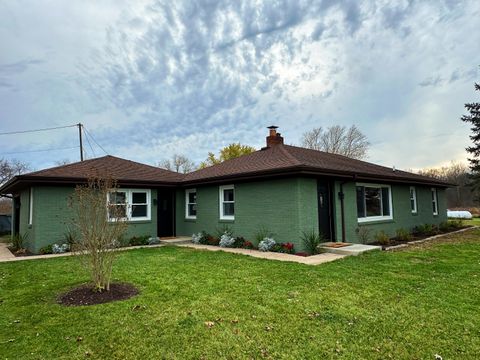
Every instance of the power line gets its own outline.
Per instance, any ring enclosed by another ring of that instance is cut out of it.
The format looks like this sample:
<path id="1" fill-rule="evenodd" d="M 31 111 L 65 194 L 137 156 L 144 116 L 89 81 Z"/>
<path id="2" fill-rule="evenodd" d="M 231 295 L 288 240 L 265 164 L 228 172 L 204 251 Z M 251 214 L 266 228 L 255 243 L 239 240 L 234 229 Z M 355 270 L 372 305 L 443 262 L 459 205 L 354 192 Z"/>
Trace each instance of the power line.
<path id="1" fill-rule="evenodd" d="M 79 147 L 80 146 L 76 146 L 74 147 L 55 148 L 47 149 L 30 150 L 26 151 L 14 152 L 4 153 L 0 154 L 1 155 L 7 155 L 18 154 L 27 153 L 44 152 L 61 150 L 78 149 Z"/>
<path id="2" fill-rule="evenodd" d="M 74 127 L 78 126 L 78 124 L 74 124 L 74 125 L 61 126 L 57 127 L 46 128 L 29 130 L 17 131 L 10 132 L 6 132 L 0 133 L 0 135 L 6 135 L 19 134 L 26 133 L 37 132 L 53 130 L 61 129 L 66 128 Z"/>
<path id="3" fill-rule="evenodd" d="M 85 137 L 92 152 L 94 158 L 95 157 L 96 157 L 95 151 L 94 150 L 92 146 L 88 136 L 87 135 L 85 131 L 85 127 L 83 127 L 85 133 Z"/>
<path id="4" fill-rule="evenodd" d="M 88 130 L 87 130 L 85 126 L 83 126 L 84 129 L 87 135 L 90 136 L 94 143 L 102 149 L 104 153 L 108 155 L 108 152 L 99 144 Z"/>

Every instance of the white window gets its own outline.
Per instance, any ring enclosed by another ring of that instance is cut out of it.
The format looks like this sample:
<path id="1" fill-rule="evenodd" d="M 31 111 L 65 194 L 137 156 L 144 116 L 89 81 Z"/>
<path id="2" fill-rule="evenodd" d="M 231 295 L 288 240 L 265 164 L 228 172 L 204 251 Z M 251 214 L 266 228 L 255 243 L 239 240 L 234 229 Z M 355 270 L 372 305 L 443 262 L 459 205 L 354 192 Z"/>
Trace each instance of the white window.
<path id="1" fill-rule="evenodd" d="M 119 189 L 109 193 L 108 198 L 108 217 L 110 221 L 115 221 L 115 219 L 121 219 L 131 221 L 142 221 L 151 220 L 151 194 L 150 190 L 138 189 Z"/>
<path id="2" fill-rule="evenodd" d="M 357 212 L 358 222 L 364 222 L 382 220 L 393 220 L 391 192 L 391 187 L 388 185 L 366 184 L 357 184 L 356 188 L 357 196 Z"/>
<path id="3" fill-rule="evenodd" d="M 33 224 L 33 189 L 34 188 L 30 187 L 29 196 L 29 217 L 28 224 L 31 225 Z"/>
<path id="4" fill-rule="evenodd" d="M 438 205 L 437 196 L 437 192 L 436 188 L 431 188 L 432 204 L 433 215 L 438 215 Z"/>
<path id="5" fill-rule="evenodd" d="M 416 188 L 412 186 L 410 188 L 410 200 L 411 212 L 415 214 L 417 213 L 417 203 Z"/>
<path id="6" fill-rule="evenodd" d="M 197 198 L 196 189 L 189 189 L 185 191 L 185 203 L 186 213 L 185 215 L 186 219 L 196 219 L 197 212 L 196 208 Z"/>
<path id="7" fill-rule="evenodd" d="M 220 219 L 225 220 L 234 220 L 235 208 L 234 210 L 235 200 L 235 194 L 233 185 L 228 185 L 219 187 L 220 209 Z"/>

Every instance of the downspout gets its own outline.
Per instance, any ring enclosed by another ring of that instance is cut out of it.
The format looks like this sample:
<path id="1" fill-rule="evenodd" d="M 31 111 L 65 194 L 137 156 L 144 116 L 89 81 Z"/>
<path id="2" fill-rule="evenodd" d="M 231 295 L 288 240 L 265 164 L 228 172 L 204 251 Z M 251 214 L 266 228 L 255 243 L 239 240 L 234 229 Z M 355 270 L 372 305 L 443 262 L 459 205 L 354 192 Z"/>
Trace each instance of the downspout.
<path id="1" fill-rule="evenodd" d="M 347 182 L 345 181 L 344 181 L 340 183 L 340 190 L 338 194 L 340 200 L 341 212 L 341 230 L 342 242 L 346 242 L 346 236 L 345 223 L 344 204 L 344 198 L 343 185 Z"/>

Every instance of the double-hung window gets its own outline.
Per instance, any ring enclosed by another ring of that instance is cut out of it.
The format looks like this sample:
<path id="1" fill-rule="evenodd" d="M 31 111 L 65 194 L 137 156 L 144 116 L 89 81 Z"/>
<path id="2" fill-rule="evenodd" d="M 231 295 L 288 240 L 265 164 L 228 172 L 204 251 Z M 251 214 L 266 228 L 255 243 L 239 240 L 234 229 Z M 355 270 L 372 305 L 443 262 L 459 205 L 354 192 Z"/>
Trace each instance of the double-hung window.
<path id="1" fill-rule="evenodd" d="M 220 220 L 234 220 L 235 214 L 235 193 L 233 185 L 219 186 Z"/>
<path id="2" fill-rule="evenodd" d="M 435 188 L 431 188 L 432 205 L 433 215 L 438 215 L 438 206 L 437 189 Z"/>
<path id="3" fill-rule="evenodd" d="M 118 190 L 112 191 L 108 194 L 108 217 L 109 221 L 123 220 L 132 221 L 146 221 L 151 220 L 151 192 L 147 189 L 116 189 Z"/>
<path id="4" fill-rule="evenodd" d="M 417 203 L 416 188 L 413 186 L 411 186 L 410 189 L 410 200 L 411 212 L 412 214 L 416 214 L 417 212 Z"/>
<path id="5" fill-rule="evenodd" d="M 356 188 L 357 204 L 357 212 L 358 222 L 364 222 L 380 220 L 389 220 L 393 219 L 391 193 L 391 187 L 387 185 L 365 184 L 357 184 Z"/>
<path id="6" fill-rule="evenodd" d="M 197 211 L 196 207 L 197 203 L 197 197 L 196 190 L 194 189 L 189 189 L 185 191 L 185 200 L 186 216 L 185 214 L 186 219 L 196 219 Z"/>

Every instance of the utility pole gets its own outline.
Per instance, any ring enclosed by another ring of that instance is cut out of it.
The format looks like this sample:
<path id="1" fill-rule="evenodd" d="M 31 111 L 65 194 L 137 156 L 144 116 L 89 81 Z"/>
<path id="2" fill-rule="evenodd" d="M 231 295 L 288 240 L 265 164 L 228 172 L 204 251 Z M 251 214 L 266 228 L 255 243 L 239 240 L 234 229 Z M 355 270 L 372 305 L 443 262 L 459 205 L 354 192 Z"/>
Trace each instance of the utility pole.
<path id="1" fill-rule="evenodd" d="M 79 136 L 80 154 L 80 161 L 82 161 L 84 160 L 83 155 L 83 150 L 82 133 L 82 124 L 80 123 L 77 124 L 79 131 Z"/>

